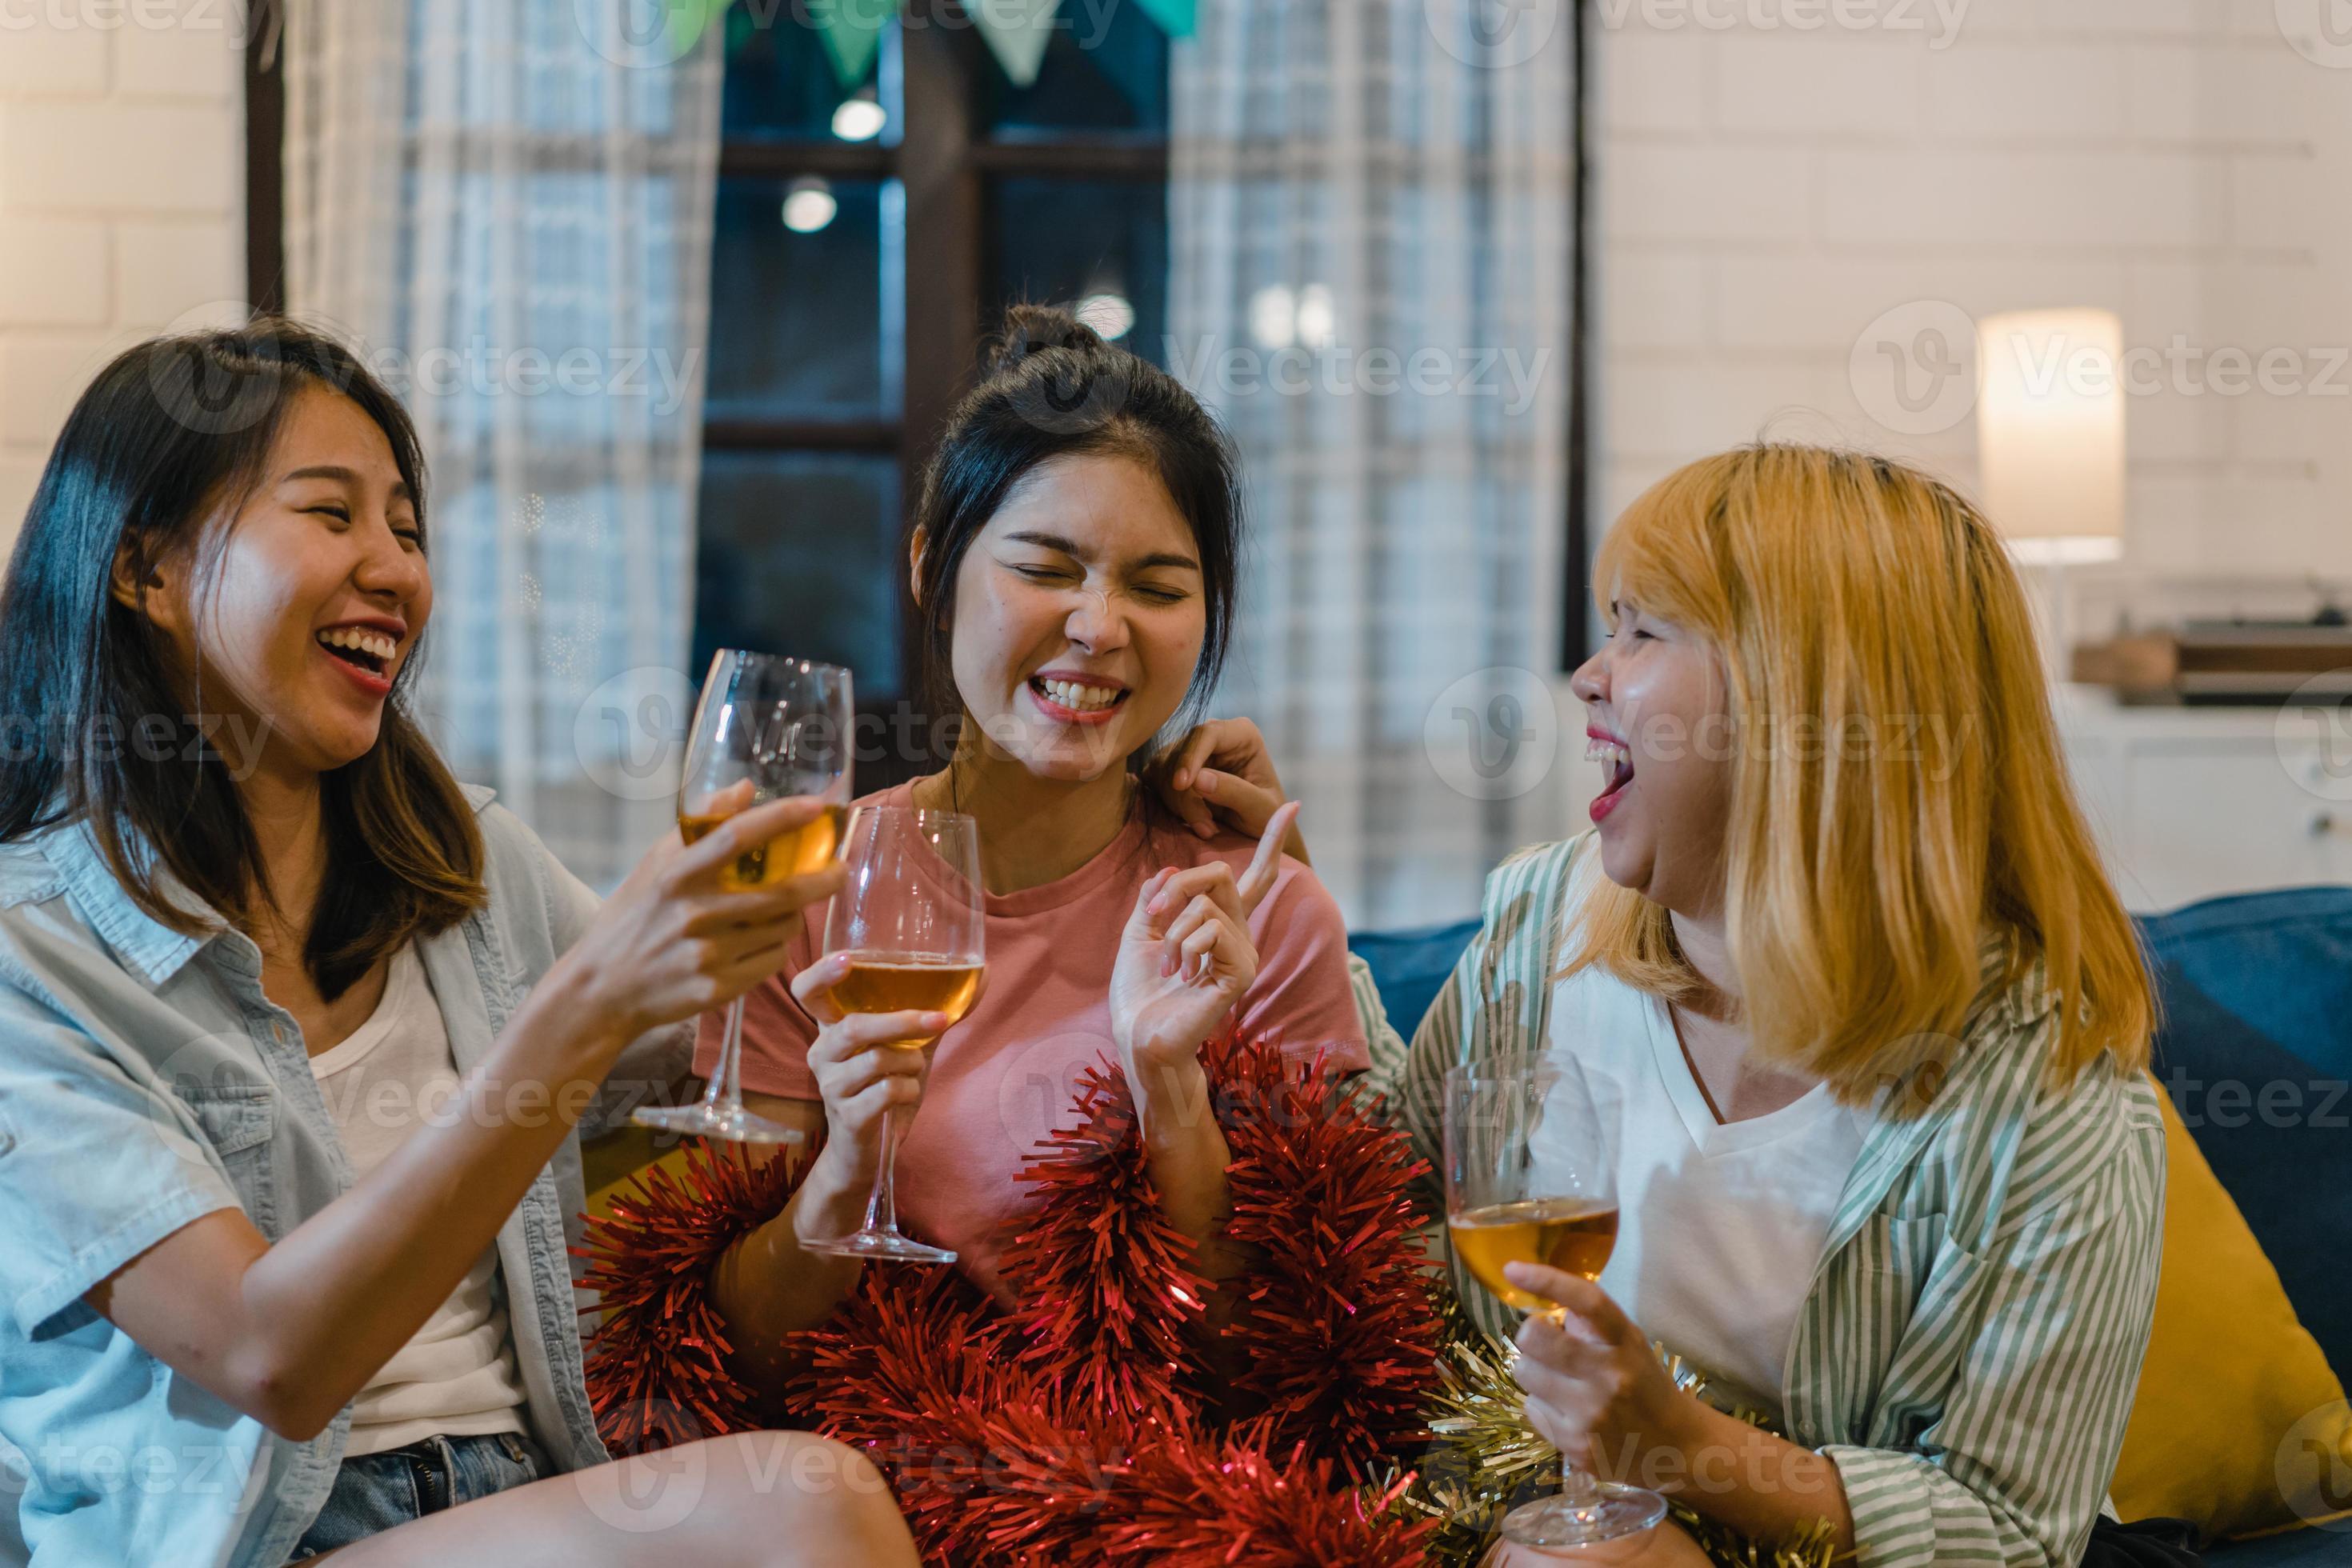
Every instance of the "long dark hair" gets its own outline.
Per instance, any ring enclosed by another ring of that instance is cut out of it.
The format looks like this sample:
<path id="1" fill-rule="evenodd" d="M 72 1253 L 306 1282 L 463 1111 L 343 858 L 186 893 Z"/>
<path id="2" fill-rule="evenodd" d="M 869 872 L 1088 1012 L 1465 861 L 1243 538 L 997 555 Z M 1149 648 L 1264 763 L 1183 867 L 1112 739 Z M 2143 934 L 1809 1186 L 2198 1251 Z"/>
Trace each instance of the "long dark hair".
<path id="1" fill-rule="evenodd" d="M 100 372 L 69 414 L 30 504 L 0 599 L 0 710 L 8 726 L 0 776 L 0 843 L 64 822 L 86 822 L 125 892 L 152 919 L 191 935 L 215 928 L 165 895 L 164 873 L 231 922 L 248 921 L 273 899 L 257 840 L 226 759 L 200 732 L 192 693 L 175 689 L 160 635 L 142 613 L 150 564 L 192 547 L 209 515 L 234 511 L 258 489 L 278 432 L 300 394 L 323 389 L 351 399 L 382 428 L 425 528 L 425 470 L 414 426 L 396 398 L 340 342 L 284 319 L 260 318 L 238 328 L 154 339 L 125 352 Z M 483 847 L 469 802 L 404 706 L 415 649 L 386 703 L 377 744 L 321 781 L 326 871 L 303 956 L 323 995 L 331 1000 L 410 937 L 444 930 L 483 903 Z M 120 603 L 111 591 L 118 556 L 140 591 L 140 609 Z"/>
<path id="2" fill-rule="evenodd" d="M 926 686 L 940 712 L 959 710 L 951 666 L 953 588 L 962 558 L 1021 479 L 1046 460 L 1079 455 L 1119 455 L 1139 462 L 1155 473 L 1191 527 L 1202 577 L 1205 619 L 1202 647 L 1181 716 L 1200 711 L 1210 697 L 1228 653 L 1237 591 L 1243 510 L 1237 459 L 1229 438 L 1192 394 L 1166 371 L 1109 343 L 1066 310 L 1022 303 L 1009 309 L 980 384 L 955 406 L 927 468 L 915 520 L 925 539 L 918 588 L 924 625 L 920 643 Z"/>

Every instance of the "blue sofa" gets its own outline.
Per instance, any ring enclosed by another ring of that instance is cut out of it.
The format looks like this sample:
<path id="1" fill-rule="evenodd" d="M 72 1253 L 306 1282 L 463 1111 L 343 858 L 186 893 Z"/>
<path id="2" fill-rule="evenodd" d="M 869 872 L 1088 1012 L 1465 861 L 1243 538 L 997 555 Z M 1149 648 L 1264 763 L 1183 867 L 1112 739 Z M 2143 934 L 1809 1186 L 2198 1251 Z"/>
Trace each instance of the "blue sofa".
<path id="1" fill-rule="evenodd" d="M 2156 1069 L 2202 1152 L 2277 1268 L 2290 1300 L 2341 1380 L 2352 1384 L 2352 888 L 2316 888 L 2213 900 L 2138 922 L 2158 981 L 2164 1016 L 2156 1044 Z M 1391 1021 L 1409 1037 L 1477 928 L 1475 921 L 1409 931 L 1360 934 L 1350 943 L 1370 966 Z M 2308 1530 L 2214 1549 L 2212 1559 L 2231 1568 L 2287 1568 L 2352 1563 L 2352 1530 Z"/>

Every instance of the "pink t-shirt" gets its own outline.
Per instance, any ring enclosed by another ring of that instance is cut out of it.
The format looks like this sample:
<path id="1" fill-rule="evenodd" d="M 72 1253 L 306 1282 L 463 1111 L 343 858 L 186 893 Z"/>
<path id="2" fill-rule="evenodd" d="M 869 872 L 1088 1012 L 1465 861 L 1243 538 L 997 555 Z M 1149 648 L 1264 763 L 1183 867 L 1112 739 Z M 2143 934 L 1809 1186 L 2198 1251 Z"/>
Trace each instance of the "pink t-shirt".
<path id="1" fill-rule="evenodd" d="M 1029 1199 L 1014 1173 L 1055 1128 L 1075 1124 L 1071 1107 L 1081 1070 L 1098 1061 L 1116 1062 L 1107 994 L 1119 937 L 1142 884 L 1161 867 L 1225 860 L 1238 875 L 1251 862 L 1256 841 L 1229 833 L 1206 841 L 1184 830 L 1149 830 L 1139 816 L 1083 868 L 1051 884 L 986 899 L 986 990 L 978 1006 L 938 1042 L 925 1097 L 912 1121 L 902 1126 L 896 1188 L 901 1227 L 960 1253 L 960 1264 L 975 1281 L 993 1291 L 1006 1224 Z M 1250 920 L 1260 968 L 1238 1009 L 1242 1032 L 1276 1042 L 1288 1054 L 1309 1058 L 1321 1049 L 1338 1071 L 1363 1070 L 1370 1060 L 1347 970 L 1344 924 L 1337 905 L 1308 867 L 1284 858 L 1274 888 Z M 826 907 L 813 906 L 783 973 L 747 996 L 742 1074 L 747 1089 L 808 1101 L 821 1098 L 805 1058 L 817 1029 L 786 988 L 788 979 L 821 953 Z M 706 1076 L 717 1061 L 719 1017 L 705 1016 L 695 1061 Z M 911 784 L 866 797 L 878 804 L 908 805 Z"/>

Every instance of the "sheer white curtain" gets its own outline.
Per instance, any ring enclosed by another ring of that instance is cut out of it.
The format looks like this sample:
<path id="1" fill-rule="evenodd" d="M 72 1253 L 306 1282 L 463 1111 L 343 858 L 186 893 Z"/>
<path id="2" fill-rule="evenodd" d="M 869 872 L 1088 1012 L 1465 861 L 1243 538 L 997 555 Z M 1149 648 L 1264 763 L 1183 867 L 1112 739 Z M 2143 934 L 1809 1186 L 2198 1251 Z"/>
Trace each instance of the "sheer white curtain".
<path id="1" fill-rule="evenodd" d="M 1573 0 L 1201 0 L 1197 37 L 1174 49 L 1171 363 L 1225 421 L 1244 452 L 1255 541 L 1234 663 L 1220 707 L 1257 718 L 1304 812 L 1317 866 L 1354 922 L 1413 924 L 1474 912 L 1482 874 L 1514 846 L 1566 831 L 1564 761 L 1572 743 L 1555 707 L 1567 494 L 1574 153 Z"/>
<path id="2" fill-rule="evenodd" d="M 690 632 L 694 526 L 721 65 L 717 29 L 692 44 L 627 38 L 624 0 L 289 0 L 285 32 L 288 309 L 354 341 L 415 414 L 428 461 L 436 605 L 416 709 L 462 777 L 491 784 L 583 879 L 609 883 L 667 824 Z"/>

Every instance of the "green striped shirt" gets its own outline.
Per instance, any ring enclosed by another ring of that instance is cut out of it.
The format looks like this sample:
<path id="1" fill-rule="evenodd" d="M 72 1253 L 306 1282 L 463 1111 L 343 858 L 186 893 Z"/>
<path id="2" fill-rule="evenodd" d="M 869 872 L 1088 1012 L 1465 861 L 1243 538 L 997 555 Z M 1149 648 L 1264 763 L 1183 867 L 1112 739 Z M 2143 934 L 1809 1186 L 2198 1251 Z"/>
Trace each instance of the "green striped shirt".
<path id="1" fill-rule="evenodd" d="M 2030 1568 L 2078 1563 L 2116 1462 L 2151 1324 L 2159 1255 L 2165 1135 L 2152 1084 L 2105 1062 L 2060 1091 L 2042 1081 L 2057 1017 L 2039 986 L 1989 984 L 1937 1069 L 1942 1075 L 1927 1111 L 1908 1121 L 1875 1115 L 1847 1181 L 1792 1334 L 1784 1378 L 1788 1433 L 1837 1464 L 1852 1511 L 1861 1568 L 1917 1568 L 1966 1562 Z M 1542 1048 L 1568 917 L 1569 867 L 1581 838 L 1520 852 L 1488 879 L 1482 926 L 1406 1049 L 1385 1026 L 1372 1043 L 1373 1074 L 1423 1156 L 1438 1168 L 1443 1078 L 1453 1064 Z M 1461 1291 L 1475 1317 L 1508 1335 L 1517 1320 L 1474 1286 Z M 1881 1092 L 1878 1108 L 1923 1079 L 1916 1072 Z"/>

